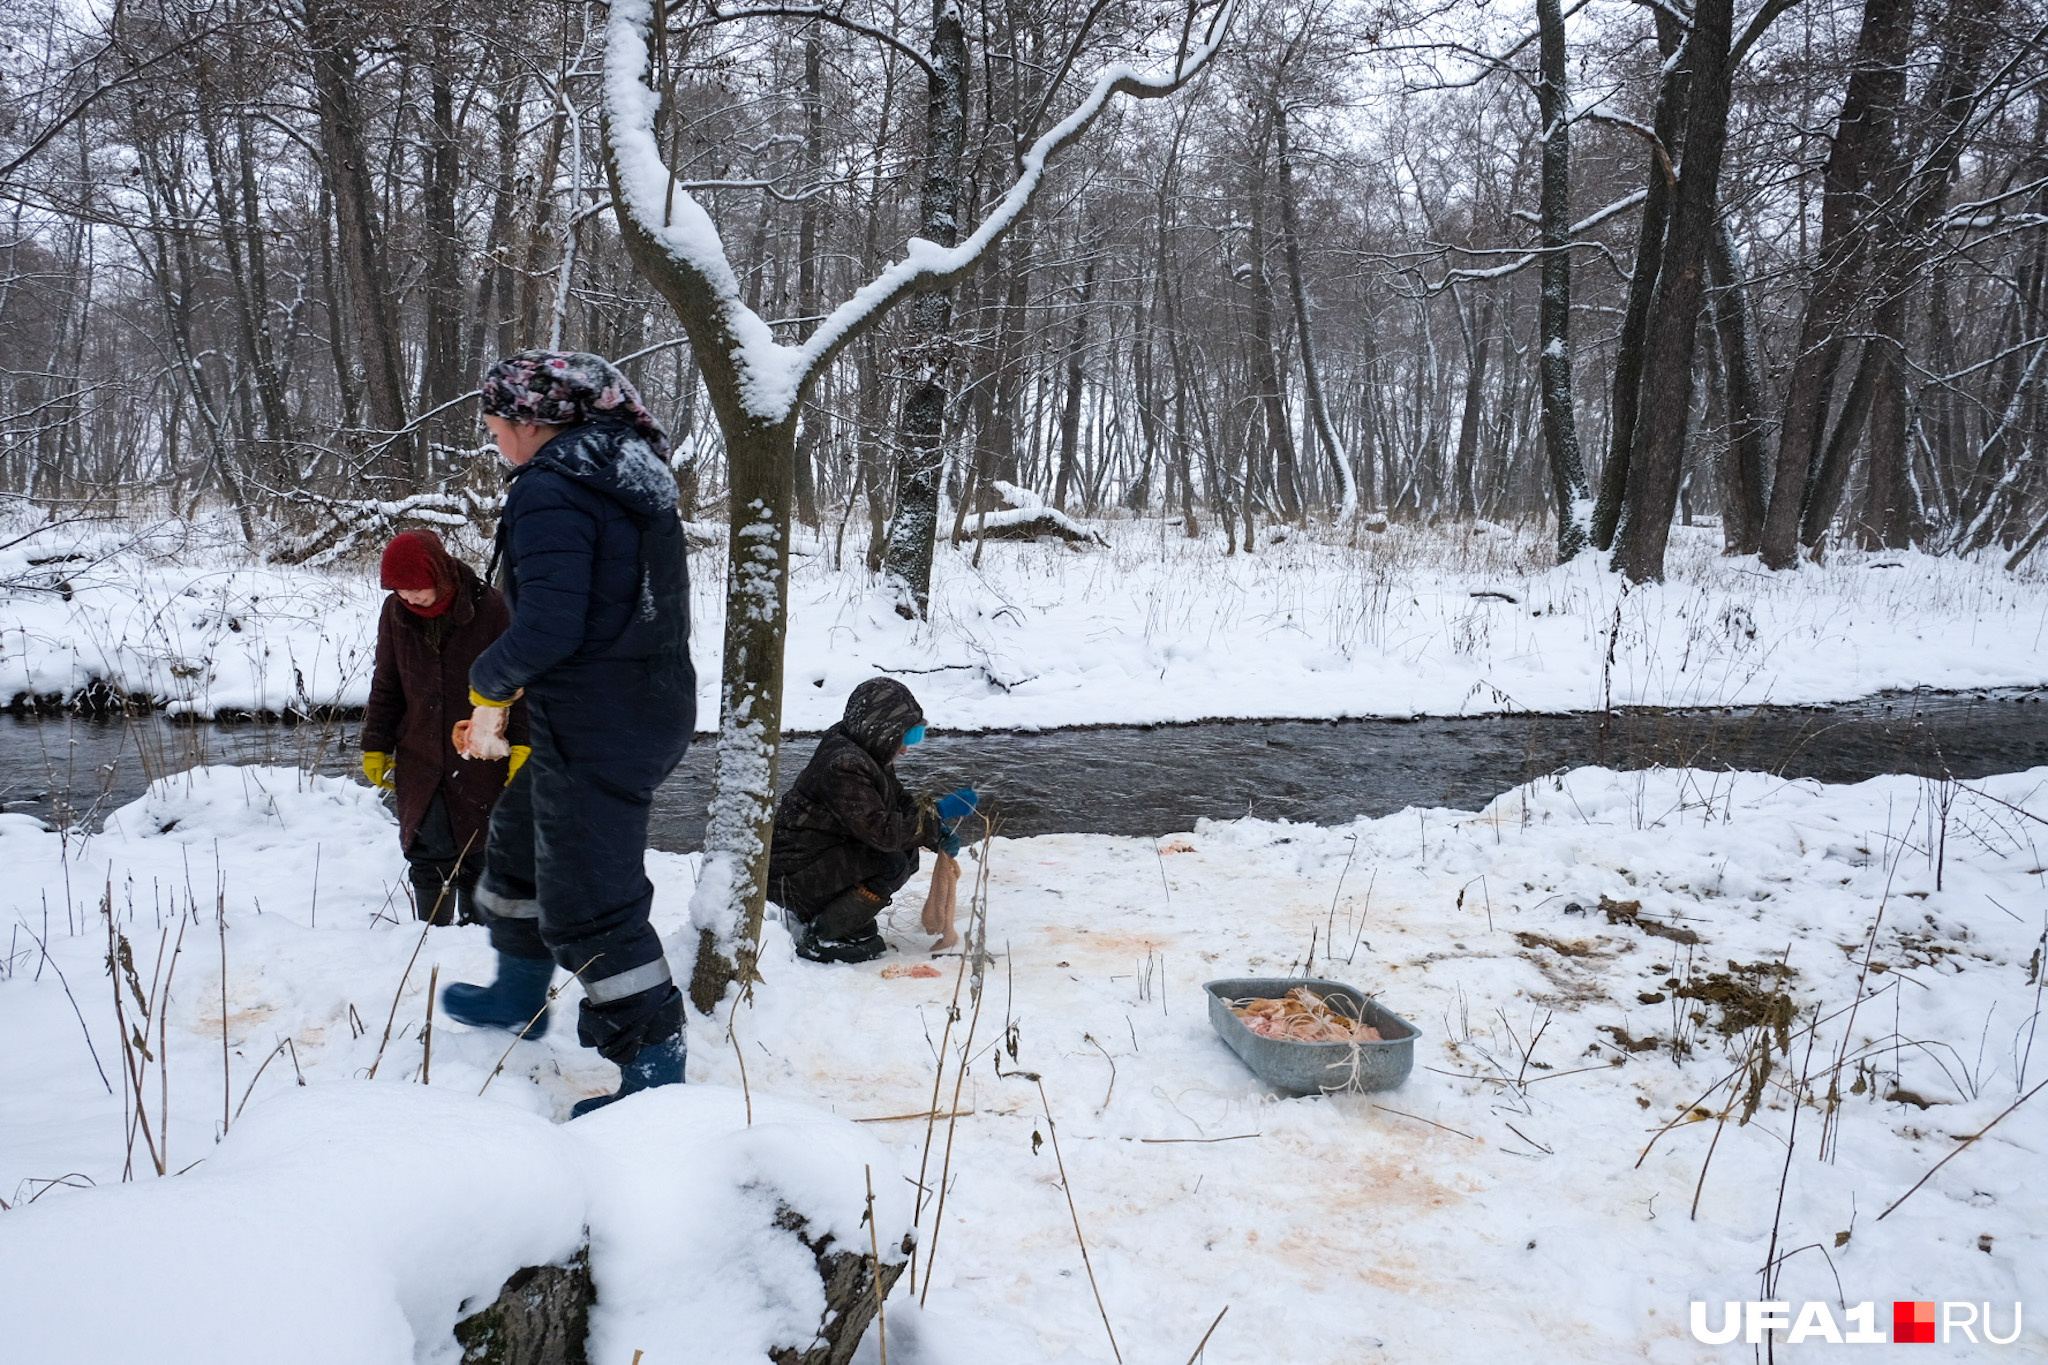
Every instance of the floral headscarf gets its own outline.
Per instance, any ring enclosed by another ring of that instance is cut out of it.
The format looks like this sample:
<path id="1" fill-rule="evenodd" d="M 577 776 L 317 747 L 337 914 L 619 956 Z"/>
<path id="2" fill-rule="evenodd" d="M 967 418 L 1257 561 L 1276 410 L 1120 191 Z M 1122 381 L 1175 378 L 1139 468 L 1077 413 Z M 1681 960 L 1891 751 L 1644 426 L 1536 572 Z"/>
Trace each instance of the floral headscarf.
<path id="1" fill-rule="evenodd" d="M 669 447 L 665 432 L 642 403 L 636 389 L 611 362 L 593 353 L 540 350 L 526 350 L 498 361 L 486 372 L 481 389 L 483 414 L 518 421 L 570 426 L 610 417 L 628 421 L 661 459 L 666 459 Z"/>

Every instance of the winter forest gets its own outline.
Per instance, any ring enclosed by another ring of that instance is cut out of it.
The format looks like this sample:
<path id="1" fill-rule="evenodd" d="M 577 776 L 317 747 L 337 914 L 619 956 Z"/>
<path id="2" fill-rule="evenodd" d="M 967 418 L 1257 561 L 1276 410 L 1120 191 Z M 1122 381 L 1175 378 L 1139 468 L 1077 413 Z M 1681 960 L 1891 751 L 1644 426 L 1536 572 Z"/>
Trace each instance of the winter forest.
<path id="1" fill-rule="evenodd" d="M 747 0 L 11 0 L 0 15 L 0 1351 L 40 1365 L 888 1365 L 1773 1362 L 1777 1345 L 1947 1343 L 1951 1359 L 2048 1357 L 2048 1039 L 2048 7 L 2035 0 Z"/>
<path id="2" fill-rule="evenodd" d="M 942 487 L 956 541 L 1010 484 L 1083 515 L 1170 513 L 1231 543 L 1277 521 L 1549 521 L 1563 554 L 1618 545 L 1631 577 L 1661 577 L 1666 524 L 1718 517 L 1726 549 L 1779 566 L 1834 542 L 2023 556 L 2048 519 L 2040 470 L 2044 154 L 2039 16 L 2022 4 L 1885 1 L 1687 15 L 1660 5 L 1246 5 L 1223 52 L 1173 100 L 1115 103 L 934 318 L 899 308 L 820 371 L 798 419 L 795 516 L 880 567 L 899 505 Z M 3 481 L 30 498 L 232 505 L 251 540 L 289 558 L 330 532 L 336 501 L 458 495 L 475 484 L 475 422 L 459 401 L 490 357 L 563 339 L 617 358 L 681 438 L 686 502 L 719 509 L 726 458 L 682 328 L 621 243 L 603 159 L 602 8 L 563 4 L 520 11 L 124 4 L 100 14 L 65 5 L 19 6 L 6 22 Z M 1170 6 L 972 5 L 959 11 L 860 5 L 669 8 L 653 45 L 660 145 L 676 181 L 718 221 L 746 303 L 789 343 L 918 238 L 977 224 L 1014 179 L 1019 156 L 1103 69 L 1176 30 Z"/>

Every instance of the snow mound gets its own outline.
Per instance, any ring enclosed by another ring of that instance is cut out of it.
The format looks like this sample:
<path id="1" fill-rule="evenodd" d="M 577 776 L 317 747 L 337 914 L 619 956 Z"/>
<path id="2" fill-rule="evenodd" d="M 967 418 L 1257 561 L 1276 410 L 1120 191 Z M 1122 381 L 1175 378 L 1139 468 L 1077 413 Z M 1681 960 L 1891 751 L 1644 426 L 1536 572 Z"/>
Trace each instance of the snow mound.
<path id="1" fill-rule="evenodd" d="M 866 1189 L 872 1171 L 884 1256 L 896 1261 L 912 1216 L 900 1171 L 886 1149 L 849 1122 L 785 1100 L 747 1098 L 726 1087 L 675 1087 L 645 1094 L 563 1128 L 507 1104 L 414 1085 L 347 1081 L 288 1091 L 260 1106 L 190 1175 L 70 1194 L 10 1213 L 0 1223 L 0 1312 L 9 1324 L 9 1358 L 55 1365 L 141 1359 L 164 1365 L 269 1365 L 277 1360 L 354 1365 L 456 1360 L 455 1321 L 495 1298 L 506 1278 L 523 1266 L 565 1262 L 588 1235 L 598 1300 L 591 1317 L 592 1359 L 627 1359 L 636 1348 L 662 1359 L 757 1362 L 774 1347 L 809 1345 L 826 1308 L 812 1253 L 775 1221 L 786 1206 L 841 1249 L 867 1250 Z"/>
<path id="2" fill-rule="evenodd" d="M 166 837 L 177 842 L 207 844 L 216 839 L 234 839 L 250 850 L 297 848 L 314 835 L 332 842 L 360 836 L 380 843 L 394 838 L 394 823 L 377 790 L 349 780 L 308 774 L 296 768 L 219 765 L 196 768 L 153 782 L 145 795 L 108 816 L 104 834 L 126 840 Z"/>
<path id="3" fill-rule="evenodd" d="M 864 1220 L 868 1177 L 872 1174 L 880 1248 L 885 1260 L 897 1261 L 913 1216 L 907 1187 L 889 1150 L 853 1124 L 792 1101 L 756 1094 L 749 1103 L 740 1089 L 695 1085 L 665 1088 L 600 1111 L 567 1129 L 602 1157 L 591 1165 L 591 1258 L 600 1298 L 591 1318 L 590 1359 L 626 1361 L 639 1349 L 655 1359 L 758 1362 L 772 1347 L 809 1345 L 827 1307 L 813 1257 L 796 1237 L 774 1227 L 779 1208 L 786 1205 L 806 1218 L 809 1238 L 831 1235 L 834 1249 L 868 1253 L 871 1241 Z"/>
<path id="4" fill-rule="evenodd" d="M 200 1168 L 184 1176 L 85 1192 L 18 1210 L 0 1224 L 0 1276 L 11 1358 L 51 1365 L 128 1360 L 263 1365 L 286 1359 L 312 1365 L 366 1365 L 434 1358 L 421 1347 L 448 1341 L 462 1300 L 493 1297 L 512 1271 L 572 1255 L 581 1238 L 585 1205 L 574 1143 L 563 1130 L 508 1106 L 414 1086 L 351 1082 L 291 1091 L 252 1111 Z"/>

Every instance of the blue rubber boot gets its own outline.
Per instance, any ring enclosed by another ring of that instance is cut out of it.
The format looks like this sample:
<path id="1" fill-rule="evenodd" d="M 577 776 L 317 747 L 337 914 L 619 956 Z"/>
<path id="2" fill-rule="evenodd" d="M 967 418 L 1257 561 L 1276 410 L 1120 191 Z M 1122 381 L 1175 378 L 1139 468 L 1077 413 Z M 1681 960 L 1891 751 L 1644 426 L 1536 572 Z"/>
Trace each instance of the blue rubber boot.
<path id="1" fill-rule="evenodd" d="M 555 968 L 554 960 L 521 958 L 499 953 L 496 979 L 489 987 L 455 982 L 443 990 L 441 1002 L 445 1015 L 471 1027 L 504 1029 L 527 1039 L 540 1039 L 547 1031 L 548 988 Z"/>
<path id="2" fill-rule="evenodd" d="M 661 1086 L 683 1083 L 687 1050 L 685 1036 L 679 1032 L 664 1040 L 644 1047 L 621 1067 L 622 1077 L 619 1090 L 611 1095 L 595 1096 L 576 1103 L 572 1108 L 571 1118 L 581 1117 L 634 1093 Z"/>

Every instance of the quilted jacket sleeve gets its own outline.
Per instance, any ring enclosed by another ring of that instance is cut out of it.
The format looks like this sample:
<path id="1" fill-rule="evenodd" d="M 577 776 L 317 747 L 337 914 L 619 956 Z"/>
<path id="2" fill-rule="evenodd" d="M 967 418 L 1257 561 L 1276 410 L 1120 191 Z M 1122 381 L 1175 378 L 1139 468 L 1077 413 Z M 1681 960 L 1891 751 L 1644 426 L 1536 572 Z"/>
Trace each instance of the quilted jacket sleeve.
<path id="1" fill-rule="evenodd" d="M 593 503 L 600 496 L 549 470 L 537 469 L 516 483 L 506 509 L 517 606 L 508 629 L 471 665 L 470 684 L 481 696 L 502 702 L 575 653 L 586 638 L 592 570 L 603 511 Z"/>

